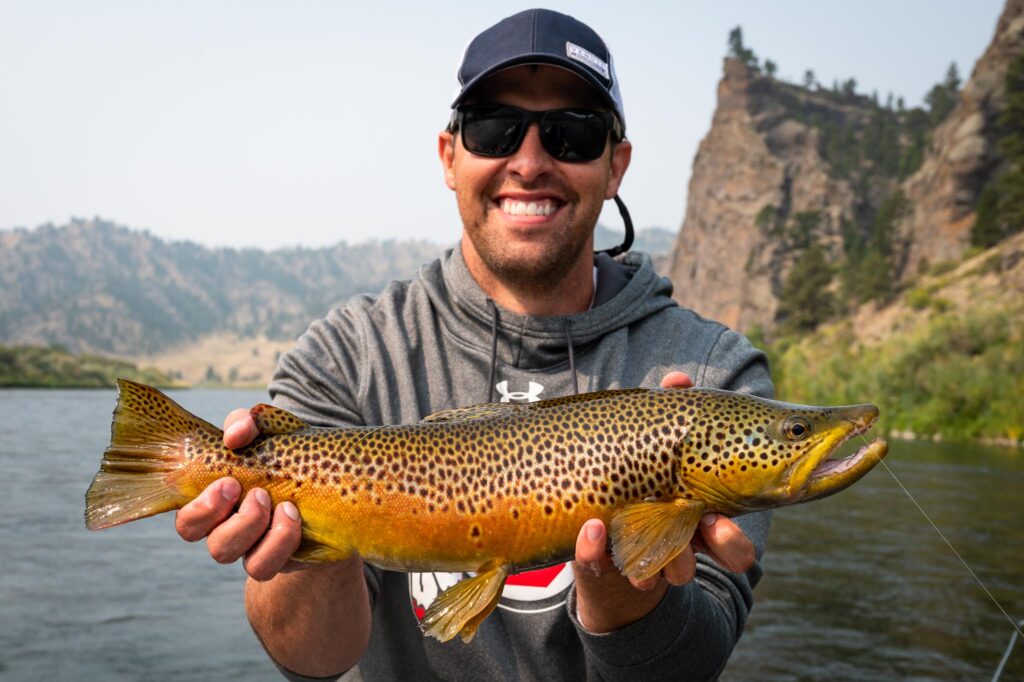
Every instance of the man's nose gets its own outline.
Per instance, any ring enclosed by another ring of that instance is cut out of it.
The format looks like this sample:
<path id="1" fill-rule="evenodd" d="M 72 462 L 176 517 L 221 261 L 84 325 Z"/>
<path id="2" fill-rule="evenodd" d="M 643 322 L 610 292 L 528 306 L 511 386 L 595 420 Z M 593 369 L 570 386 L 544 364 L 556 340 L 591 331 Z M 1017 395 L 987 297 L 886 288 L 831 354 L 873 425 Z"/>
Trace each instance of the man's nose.
<path id="1" fill-rule="evenodd" d="M 519 148 L 510 158 L 508 162 L 508 170 L 519 176 L 527 183 L 550 171 L 555 161 L 541 143 L 539 123 L 533 122 L 529 127 Z"/>

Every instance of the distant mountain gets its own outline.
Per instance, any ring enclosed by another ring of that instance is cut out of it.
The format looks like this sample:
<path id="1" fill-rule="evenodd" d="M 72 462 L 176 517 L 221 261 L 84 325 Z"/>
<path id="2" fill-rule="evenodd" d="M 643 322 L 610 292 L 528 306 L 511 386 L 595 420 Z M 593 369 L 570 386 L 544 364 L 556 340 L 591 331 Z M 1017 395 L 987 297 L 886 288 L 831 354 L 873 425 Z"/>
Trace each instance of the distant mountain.
<path id="1" fill-rule="evenodd" d="M 267 252 L 255 249 L 210 249 L 190 242 L 166 242 L 145 232 L 134 231 L 100 220 L 75 220 L 66 226 L 0 232 L 0 341 L 10 344 L 61 345 L 73 351 L 128 356 L 146 354 L 193 341 L 212 333 L 228 331 L 243 337 L 295 338 L 313 320 L 356 293 L 378 291 L 391 279 L 411 277 L 421 264 L 437 256 L 443 247 L 423 241 L 378 241 L 354 245 L 342 243 L 323 249 L 290 248 Z"/>
<path id="2" fill-rule="evenodd" d="M 191 345 L 206 337 L 283 340 L 293 340 L 313 321 L 357 293 L 377 293 L 391 280 L 412 278 L 421 265 L 441 255 L 449 247 L 424 241 L 376 241 L 352 245 L 343 243 L 320 249 L 288 248 L 268 252 L 256 249 L 212 249 L 190 242 L 170 242 L 99 219 L 73 221 L 67 225 L 0 231 L 0 344 L 58 345 L 70 350 L 137 358 Z M 634 247 L 665 256 L 675 235 L 658 228 L 638 231 Z M 620 243 L 623 235 L 599 226 L 598 239 L 608 245 Z"/>
<path id="3" fill-rule="evenodd" d="M 658 227 L 643 228 L 635 231 L 635 238 L 630 250 L 646 252 L 656 259 L 662 256 L 666 256 L 671 250 L 676 238 L 676 231 Z M 624 238 L 624 231 L 621 227 L 613 229 L 607 228 L 599 222 L 595 230 L 595 249 L 605 249 L 621 244 Z"/>

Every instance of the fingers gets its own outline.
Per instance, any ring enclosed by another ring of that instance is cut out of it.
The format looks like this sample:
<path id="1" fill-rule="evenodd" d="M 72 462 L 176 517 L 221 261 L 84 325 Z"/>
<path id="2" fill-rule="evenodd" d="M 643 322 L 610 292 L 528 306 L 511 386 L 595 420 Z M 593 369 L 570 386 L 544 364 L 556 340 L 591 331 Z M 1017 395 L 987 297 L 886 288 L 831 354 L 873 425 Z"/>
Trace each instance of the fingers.
<path id="1" fill-rule="evenodd" d="M 251 489 L 239 505 L 237 513 L 231 514 L 241 491 L 241 485 L 234 478 L 222 478 L 210 485 L 202 494 L 179 511 L 176 518 L 176 529 L 183 539 L 194 542 L 206 537 L 210 556 L 219 563 L 232 563 L 245 555 L 245 568 L 255 580 L 268 580 L 287 567 L 301 540 L 301 523 L 297 509 L 291 501 L 285 501 L 271 511 L 272 501 L 266 490 L 259 488 Z"/>
<path id="2" fill-rule="evenodd" d="M 686 388 L 693 387 L 694 384 L 691 378 L 686 374 L 679 371 L 672 371 L 665 375 L 661 381 L 661 388 Z"/>
<path id="3" fill-rule="evenodd" d="M 637 621 L 656 607 L 668 586 L 666 582 L 657 577 L 641 585 L 642 591 L 635 589 L 636 583 L 626 579 L 616 567 L 607 552 L 607 531 L 603 522 L 598 519 L 591 519 L 584 524 L 577 538 L 574 568 L 575 575 L 577 615 L 581 624 L 589 631 L 597 633 L 610 632 Z"/>
<path id="4" fill-rule="evenodd" d="M 207 536 L 213 529 L 227 518 L 232 511 L 241 491 L 241 487 L 237 480 L 230 478 L 222 478 L 209 485 L 197 498 L 177 511 L 175 525 L 178 533 L 185 541 L 194 542 Z"/>
<path id="5" fill-rule="evenodd" d="M 692 546 L 688 545 L 685 550 L 667 564 L 662 570 L 662 575 L 671 585 L 680 586 L 686 584 L 693 580 L 696 574 L 696 563 L 695 556 Z"/>
<path id="6" fill-rule="evenodd" d="M 233 563 L 250 550 L 267 530 L 271 514 L 271 500 L 266 490 L 257 488 L 249 491 L 243 500 L 237 513 L 233 514 L 217 526 L 209 533 L 207 543 L 210 556 L 220 563 Z"/>
<path id="7" fill-rule="evenodd" d="M 291 501 L 285 501 L 277 506 L 274 512 L 271 527 L 257 544 L 246 556 L 244 563 L 247 573 L 256 580 L 261 581 L 269 580 L 288 566 L 291 557 L 298 548 L 301 540 L 301 523 L 297 509 Z"/>
<path id="8" fill-rule="evenodd" d="M 259 432 L 249 410 L 240 408 L 232 411 L 226 418 L 224 424 L 224 446 L 230 449 L 236 449 L 246 446 L 255 439 Z"/>
<path id="9" fill-rule="evenodd" d="M 702 542 L 708 554 L 724 567 L 733 572 L 743 572 L 751 568 L 756 560 L 755 550 L 753 544 L 740 528 L 731 520 L 718 514 L 707 514 L 701 519 L 700 530 Z"/>

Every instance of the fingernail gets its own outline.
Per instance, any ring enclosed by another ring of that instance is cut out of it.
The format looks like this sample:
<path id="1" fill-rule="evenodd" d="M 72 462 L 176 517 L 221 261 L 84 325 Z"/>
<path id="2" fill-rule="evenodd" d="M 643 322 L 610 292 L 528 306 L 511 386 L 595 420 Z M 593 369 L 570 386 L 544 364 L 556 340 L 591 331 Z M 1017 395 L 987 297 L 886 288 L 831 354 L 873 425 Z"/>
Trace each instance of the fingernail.
<path id="1" fill-rule="evenodd" d="M 701 525 L 706 528 L 710 528 L 717 520 L 717 514 L 707 514 L 702 517 L 701 521 Z"/>
<path id="2" fill-rule="evenodd" d="M 266 490 L 259 488 L 254 491 L 254 494 L 258 503 L 265 508 L 269 508 L 271 503 L 270 497 Z"/>
<path id="3" fill-rule="evenodd" d="M 287 516 L 293 520 L 297 521 L 299 518 L 299 514 L 297 509 L 293 503 L 289 501 L 286 501 L 281 504 L 282 509 Z"/>
<path id="4" fill-rule="evenodd" d="M 592 542 L 597 542 L 601 540 L 603 536 L 603 528 L 601 524 L 596 523 L 592 523 L 587 525 L 585 532 L 588 540 Z"/>
<path id="5" fill-rule="evenodd" d="M 235 479 L 229 479 L 220 485 L 220 493 L 223 499 L 230 501 L 234 501 L 240 493 L 240 485 Z"/>

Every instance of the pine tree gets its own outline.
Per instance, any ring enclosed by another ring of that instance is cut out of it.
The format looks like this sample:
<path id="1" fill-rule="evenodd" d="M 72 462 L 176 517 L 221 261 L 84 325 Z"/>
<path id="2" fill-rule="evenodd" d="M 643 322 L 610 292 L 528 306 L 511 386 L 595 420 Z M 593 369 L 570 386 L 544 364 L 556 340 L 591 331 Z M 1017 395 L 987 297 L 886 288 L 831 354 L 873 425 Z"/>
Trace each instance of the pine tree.
<path id="1" fill-rule="evenodd" d="M 753 51 L 745 46 L 743 40 L 742 30 L 740 26 L 737 26 L 730 31 L 728 38 L 729 56 L 742 62 L 752 67 L 757 67 L 757 59 Z"/>
<path id="2" fill-rule="evenodd" d="M 779 298 L 777 317 L 780 321 L 780 328 L 783 333 L 797 333 L 811 331 L 832 316 L 835 308 L 835 299 L 829 288 L 833 275 L 825 257 L 825 252 L 819 243 L 815 243 L 801 253 L 785 278 Z"/>

